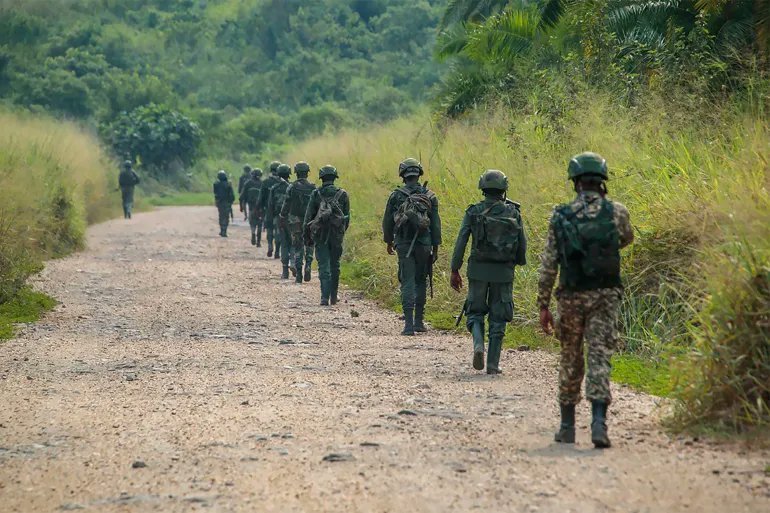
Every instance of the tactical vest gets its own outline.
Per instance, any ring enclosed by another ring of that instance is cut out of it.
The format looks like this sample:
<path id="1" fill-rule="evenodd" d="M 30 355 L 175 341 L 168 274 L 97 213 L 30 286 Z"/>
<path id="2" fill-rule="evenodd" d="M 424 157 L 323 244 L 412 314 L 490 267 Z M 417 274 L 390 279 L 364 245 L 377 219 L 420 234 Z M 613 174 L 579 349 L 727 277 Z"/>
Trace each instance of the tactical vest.
<path id="1" fill-rule="evenodd" d="M 611 201 L 602 198 L 601 208 L 595 217 L 577 216 L 570 205 L 563 205 L 557 208 L 553 221 L 560 257 L 560 286 L 564 291 L 582 291 L 606 288 L 622 287 L 620 268 L 620 243 L 618 230 L 614 221 L 614 207 Z"/>
<path id="2" fill-rule="evenodd" d="M 248 205 L 251 209 L 255 209 L 257 205 L 261 191 L 262 185 L 261 180 L 252 178 L 244 184 L 243 192 L 242 193 L 244 200 Z"/>
<path id="3" fill-rule="evenodd" d="M 315 184 L 311 183 L 306 180 L 297 180 L 292 184 L 289 198 L 290 206 L 289 215 L 294 216 L 303 220 L 312 194 L 316 188 Z"/>

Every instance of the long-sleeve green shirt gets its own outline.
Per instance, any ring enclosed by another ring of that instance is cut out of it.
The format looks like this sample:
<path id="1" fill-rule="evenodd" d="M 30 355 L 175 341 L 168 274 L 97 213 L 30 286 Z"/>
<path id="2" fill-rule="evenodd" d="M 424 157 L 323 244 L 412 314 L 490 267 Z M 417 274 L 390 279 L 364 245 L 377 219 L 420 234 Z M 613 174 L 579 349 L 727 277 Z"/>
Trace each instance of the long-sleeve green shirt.
<path id="1" fill-rule="evenodd" d="M 475 250 L 472 245 L 468 263 L 467 275 L 469 279 L 483 281 L 502 283 L 513 282 L 515 265 L 522 266 L 526 264 L 526 255 L 527 243 L 519 208 L 510 203 L 505 205 L 502 200 L 487 197 L 484 201 L 468 207 L 462 222 L 455 245 L 451 262 L 451 270 L 458 271 L 462 266 L 466 247 L 473 230 L 473 224 L 478 219 L 478 215 L 488 208 L 510 208 L 512 214 L 520 226 L 520 232 L 518 236 L 519 244 L 515 254 L 512 253 L 510 262 L 479 262 L 476 257 Z"/>

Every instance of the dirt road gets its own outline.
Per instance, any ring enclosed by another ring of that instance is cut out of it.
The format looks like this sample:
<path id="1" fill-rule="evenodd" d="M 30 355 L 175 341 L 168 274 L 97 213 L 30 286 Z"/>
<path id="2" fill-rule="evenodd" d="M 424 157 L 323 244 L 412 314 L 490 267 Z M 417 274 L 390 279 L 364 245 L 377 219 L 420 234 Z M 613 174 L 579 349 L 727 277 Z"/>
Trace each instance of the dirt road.
<path id="1" fill-rule="evenodd" d="M 93 227 L 89 233 L 89 251 L 49 264 L 37 285 L 62 301 L 57 310 L 0 347 L 0 512 L 91 511 L 343 511 L 402 512 L 491 511 L 542 512 L 770 512 L 770 479 L 763 474 L 770 456 L 688 439 L 670 439 L 655 426 L 655 399 L 618 388 L 610 427 L 615 448 L 602 452 L 590 448 L 587 406 L 581 405 L 577 446 L 561 447 L 551 442 L 557 421 L 554 356 L 542 353 L 506 351 L 501 362 L 505 374 L 497 378 L 471 370 L 469 339 L 437 333 L 411 338 L 400 337 L 397 317 L 345 291 L 342 304 L 330 309 L 319 307 L 317 281 L 302 286 L 279 280 L 279 266 L 248 245 L 247 228 L 240 222 L 225 241 L 218 237 L 214 208 L 165 209 Z"/>

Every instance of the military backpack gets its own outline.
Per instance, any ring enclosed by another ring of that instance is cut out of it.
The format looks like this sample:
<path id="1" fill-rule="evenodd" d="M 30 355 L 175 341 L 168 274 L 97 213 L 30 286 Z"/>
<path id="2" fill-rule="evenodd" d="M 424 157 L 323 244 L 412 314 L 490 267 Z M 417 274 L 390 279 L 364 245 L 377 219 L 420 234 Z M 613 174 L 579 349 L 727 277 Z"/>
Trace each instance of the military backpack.
<path id="1" fill-rule="evenodd" d="M 344 189 L 340 189 L 332 196 L 327 197 L 319 194 L 321 199 L 317 212 L 313 219 L 307 224 L 307 228 L 314 241 L 328 228 L 328 235 L 341 236 L 345 231 L 345 214 L 340 204 L 340 200 L 344 192 Z"/>
<path id="2" fill-rule="evenodd" d="M 473 215 L 471 227 L 473 238 L 474 259 L 479 262 L 490 262 L 505 263 L 515 261 L 519 249 L 521 229 L 519 210 L 519 205 L 506 199 L 505 201 L 496 202 Z"/>
<path id="3" fill-rule="evenodd" d="M 287 191 L 289 184 L 286 180 L 282 179 L 271 189 L 272 212 L 274 216 L 279 215 L 284 202 L 287 196 Z"/>
<path id="4" fill-rule="evenodd" d="M 433 193 L 428 190 L 424 185 L 415 191 L 410 191 L 407 187 L 402 187 L 396 190 L 404 196 L 403 200 L 394 213 L 394 223 L 396 230 L 404 231 L 416 234 L 423 233 L 430 228 L 431 220 L 432 203 Z"/>

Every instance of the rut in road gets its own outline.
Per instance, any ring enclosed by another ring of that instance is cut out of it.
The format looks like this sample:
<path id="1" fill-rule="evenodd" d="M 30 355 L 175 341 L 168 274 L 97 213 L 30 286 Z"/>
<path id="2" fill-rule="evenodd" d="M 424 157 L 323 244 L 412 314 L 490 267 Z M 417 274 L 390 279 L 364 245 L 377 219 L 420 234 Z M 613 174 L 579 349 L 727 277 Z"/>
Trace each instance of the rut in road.
<path id="1" fill-rule="evenodd" d="M 337 308 L 318 307 L 318 281 L 300 285 L 279 279 L 280 265 L 249 246 L 247 226 L 237 222 L 229 239 L 218 238 L 215 208 L 193 207 L 160 210 L 90 228 L 88 251 L 49 264 L 36 285 L 60 299 L 61 305 L 38 324 L 24 328 L 19 337 L 0 346 L 0 503 L 4 512 L 85 511 L 364 511 L 675 512 L 770 512 L 770 483 L 763 473 L 769 455 L 687 439 L 671 439 L 657 428 L 655 399 L 616 387 L 610 423 L 614 447 L 604 452 L 592 449 L 588 429 L 589 412 L 585 403 L 579 408 L 578 443 L 572 448 L 551 442 L 557 421 L 555 356 L 541 352 L 504 352 L 501 364 L 505 375 L 492 377 L 472 371 L 470 338 L 433 332 L 413 338 L 401 337 L 398 318 L 346 290 Z"/>

